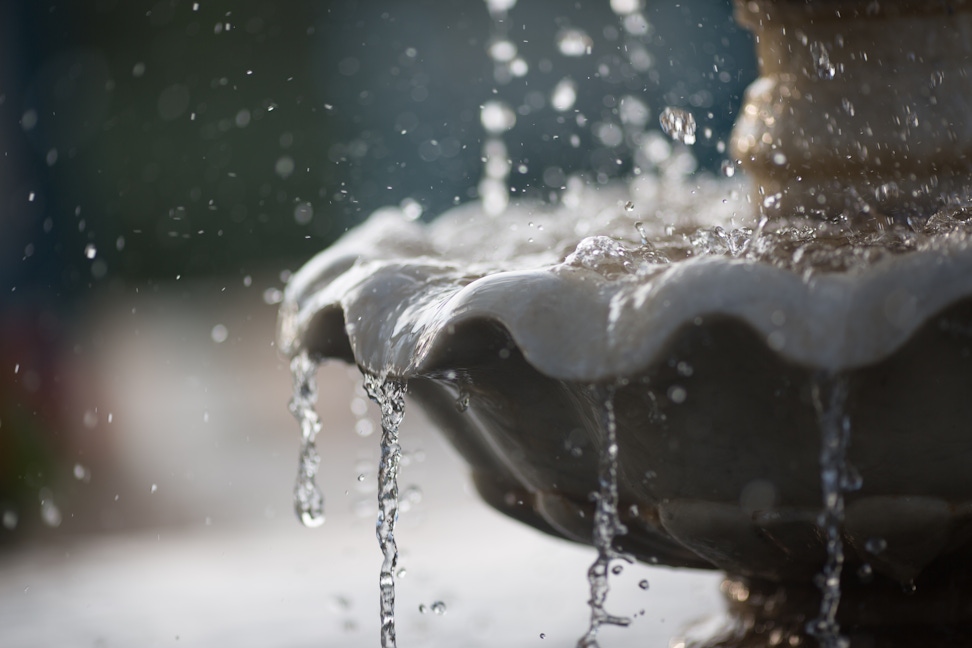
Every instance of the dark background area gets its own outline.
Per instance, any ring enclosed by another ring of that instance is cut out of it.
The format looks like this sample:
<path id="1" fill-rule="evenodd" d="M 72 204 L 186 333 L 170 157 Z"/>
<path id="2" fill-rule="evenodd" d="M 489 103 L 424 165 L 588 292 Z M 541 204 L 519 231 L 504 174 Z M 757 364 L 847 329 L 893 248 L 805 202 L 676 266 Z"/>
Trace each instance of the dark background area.
<path id="1" fill-rule="evenodd" d="M 2 268 L 0 283 L 6 290 L 42 289 L 67 297 L 99 282 L 133 278 L 163 279 L 217 272 L 245 273 L 281 258 L 302 259 L 322 248 L 378 207 L 413 197 L 431 217 L 457 201 L 473 200 L 480 171 L 479 105 L 498 96 L 516 109 L 538 103 L 566 75 L 578 82 L 576 110 L 590 121 L 617 119 L 617 101 L 623 93 L 637 96 L 652 108 L 652 126 L 664 105 L 688 107 L 714 135 L 694 147 L 703 167 L 714 168 L 716 140 L 726 138 L 743 86 L 754 76 L 749 36 L 731 23 L 729 3 L 650 2 L 644 13 L 653 27 L 644 40 L 654 62 L 649 71 L 639 74 L 625 63 L 623 33 L 607 2 L 544 2 L 523 0 L 510 11 L 506 27 L 531 72 L 504 85 L 495 82 L 487 52 L 491 21 L 481 0 L 441 1 L 298 2 L 165 0 L 155 3 L 96 0 L 89 2 L 38 2 L 22 0 L 1 7 L 3 55 L 0 73 Z M 626 164 L 605 165 L 587 130 L 547 106 L 522 114 L 506 139 L 513 163 L 526 162 L 528 171 L 511 177 L 516 189 L 543 188 L 542 172 L 553 160 L 567 172 L 607 169 L 615 176 L 630 171 L 630 155 L 613 150 Z M 584 28 L 594 41 L 590 56 L 561 57 L 554 46 L 558 30 L 571 26 Z M 577 149 L 565 141 L 571 132 L 582 137 Z"/>

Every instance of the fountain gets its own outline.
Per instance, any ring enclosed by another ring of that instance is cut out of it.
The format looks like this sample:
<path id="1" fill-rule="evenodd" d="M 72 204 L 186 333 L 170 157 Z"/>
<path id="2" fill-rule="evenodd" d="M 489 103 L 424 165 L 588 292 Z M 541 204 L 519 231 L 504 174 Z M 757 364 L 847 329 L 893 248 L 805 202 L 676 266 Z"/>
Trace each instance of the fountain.
<path id="1" fill-rule="evenodd" d="M 972 644 L 972 610 L 962 593 L 972 585 L 972 479 L 966 477 L 972 442 L 966 431 L 972 411 L 972 231 L 967 212 L 971 133 L 972 2 L 737 0 L 736 18 L 757 34 L 761 76 L 750 88 L 733 136 L 732 154 L 749 179 L 686 178 L 678 173 L 680 150 L 625 185 L 592 188 L 571 182 L 557 206 L 513 201 L 500 212 L 475 204 L 460 206 L 424 226 L 393 209 L 383 210 L 308 263 L 289 283 L 280 316 L 279 346 L 295 359 L 298 395 L 312 394 L 312 364 L 328 357 L 358 364 L 383 416 L 379 534 L 386 560 L 382 573 L 382 646 L 394 645 L 394 519 L 396 503 L 397 433 L 404 391 L 426 410 L 468 463 L 478 492 L 494 508 L 547 533 L 597 546 L 598 556 L 590 572 L 592 620 L 581 646 L 596 646 L 599 625 L 626 623 L 604 609 L 610 565 L 624 559 L 723 571 L 730 618 L 719 637 L 678 640 L 677 646 L 935 646 Z M 304 448 L 298 508 L 303 517 L 319 515 L 312 480 L 318 459 Z M 313 441 L 317 422 L 302 396 L 294 401 L 307 440 Z M 663 114 L 663 128 L 687 141 L 688 114 Z"/>

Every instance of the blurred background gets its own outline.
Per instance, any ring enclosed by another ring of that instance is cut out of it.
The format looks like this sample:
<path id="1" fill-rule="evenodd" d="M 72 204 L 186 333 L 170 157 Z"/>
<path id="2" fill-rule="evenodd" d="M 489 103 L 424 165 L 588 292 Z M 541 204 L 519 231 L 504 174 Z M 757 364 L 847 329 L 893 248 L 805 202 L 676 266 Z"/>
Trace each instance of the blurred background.
<path id="1" fill-rule="evenodd" d="M 400 205 L 423 220 L 478 197 L 484 134 L 480 107 L 501 100 L 516 117 L 503 137 L 513 170 L 507 182 L 513 195 L 553 201 L 571 173 L 605 184 L 639 172 L 636 150 L 666 105 L 690 110 L 699 124 L 695 152 L 700 174 L 717 170 L 743 89 L 756 73 L 749 36 L 732 23 L 730 2 L 499 0 L 467 0 L 269 1 L 162 0 L 158 2 L 8 0 L 0 4 L 0 643 L 7 646 L 273 645 L 377 645 L 377 547 L 373 536 L 377 421 L 354 370 L 334 363 L 321 369 L 322 473 L 329 522 L 313 531 L 299 527 L 290 502 L 297 457 L 297 427 L 287 412 L 290 372 L 273 345 L 276 308 L 289 273 L 382 205 Z M 472 496 L 463 468 L 413 407 L 403 430 L 405 503 L 399 541 L 408 575 L 400 584 L 401 636 L 421 645 L 572 645 L 586 625 L 586 569 L 593 551 L 537 535 L 489 511 Z M 665 641 L 683 621 L 718 609 L 714 578 L 634 566 L 614 588 L 617 614 L 637 614 L 636 627 L 614 641 Z M 446 615 L 419 612 L 438 599 L 447 604 Z M 635 585 L 644 576 L 653 583 L 647 592 Z"/>

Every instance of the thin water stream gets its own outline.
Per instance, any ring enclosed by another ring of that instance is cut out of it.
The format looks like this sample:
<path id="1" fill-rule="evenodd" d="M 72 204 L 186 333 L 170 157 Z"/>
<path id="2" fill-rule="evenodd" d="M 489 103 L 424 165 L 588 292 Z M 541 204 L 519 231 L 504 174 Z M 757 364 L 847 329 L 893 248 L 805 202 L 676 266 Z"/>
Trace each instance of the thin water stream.
<path id="1" fill-rule="evenodd" d="M 381 450 L 378 475 L 378 501 L 379 507 L 376 532 L 383 559 L 379 578 L 380 596 L 381 648 L 396 648 L 395 610 L 395 576 L 398 559 L 398 553 L 395 532 L 399 507 L 398 475 L 402 453 L 399 441 L 399 429 L 404 413 L 404 399 L 406 384 L 401 381 L 376 376 L 367 372 L 363 372 L 365 390 L 370 398 L 379 406 L 381 414 Z"/>
<path id="2" fill-rule="evenodd" d="M 607 612 L 605 605 L 609 591 L 609 577 L 612 561 L 619 560 L 633 562 L 632 558 L 616 550 L 613 545 L 615 538 L 626 533 L 627 529 L 620 521 L 618 513 L 618 457 L 617 428 L 614 405 L 614 386 L 594 387 L 601 404 L 602 427 L 605 433 L 604 445 L 601 449 L 599 461 L 599 490 L 595 495 L 596 505 L 594 519 L 593 541 L 598 554 L 588 572 L 591 593 L 589 601 L 591 615 L 588 631 L 578 640 L 577 648 L 598 648 L 597 634 L 603 625 L 629 626 L 631 618 L 615 616 Z"/>
<path id="3" fill-rule="evenodd" d="M 291 358 L 291 370 L 293 378 L 294 390 L 289 406 L 291 412 L 299 423 L 301 439 L 297 477 L 294 489 L 294 507 L 298 518 L 303 525 L 309 527 L 318 527 L 324 523 L 324 500 L 322 492 L 316 482 L 316 477 L 321 461 L 320 456 L 316 448 L 316 438 L 322 427 L 319 416 L 315 409 L 317 397 L 316 372 L 319 364 L 305 350 Z"/>
<path id="4" fill-rule="evenodd" d="M 816 376 L 812 388 L 812 399 L 821 431 L 821 449 L 820 454 L 821 484 L 824 506 L 818 518 L 818 525 L 822 529 L 826 543 L 827 559 L 821 572 L 815 580 L 822 594 L 819 615 L 808 623 L 806 632 L 816 637 L 823 648 L 848 648 L 851 641 L 840 633 L 840 626 L 836 618 L 841 598 L 841 578 L 844 560 L 842 534 L 844 522 L 844 493 L 860 489 L 861 481 L 847 460 L 847 452 L 850 441 L 850 419 L 845 410 L 848 388 L 847 377 L 827 375 Z"/>

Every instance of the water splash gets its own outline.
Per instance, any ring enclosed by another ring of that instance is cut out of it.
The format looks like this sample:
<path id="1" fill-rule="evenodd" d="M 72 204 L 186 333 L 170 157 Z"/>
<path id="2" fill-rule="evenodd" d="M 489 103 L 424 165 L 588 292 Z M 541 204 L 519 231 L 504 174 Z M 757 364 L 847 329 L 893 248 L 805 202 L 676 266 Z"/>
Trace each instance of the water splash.
<path id="1" fill-rule="evenodd" d="M 591 613 L 589 628 L 577 644 L 577 648 L 598 648 L 597 635 L 603 625 L 629 626 L 631 618 L 614 616 L 608 613 L 604 607 L 609 591 L 609 571 L 613 560 L 633 561 L 631 557 L 616 550 L 612 545 L 615 538 L 626 533 L 627 529 L 620 521 L 618 513 L 618 488 L 617 484 L 618 458 L 617 430 L 614 406 L 614 386 L 594 388 L 602 404 L 602 424 L 605 431 L 604 445 L 601 450 L 599 465 L 599 491 L 595 496 L 596 502 L 593 539 L 598 555 L 588 572 L 591 594 L 589 602 Z"/>
<path id="2" fill-rule="evenodd" d="M 659 117 L 659 122 L 662 129 L 668 136 L 675 140 L 683 143 L 687 145 L 693 145 L 696 141 L 696 122 L 693 115 L 689 112 L 680 108 L 666 107 Z"/>
<path id="3" fill-rule="evenodd" d="M 815 74 L 818 78 L 826 80 L 833 80 L 836 76 L 839 68 L 831 62 L 829 50 L 823 42 L 815 41 L 810 44 L 810 51 L 813 62 Z"/>
<path id="4" fill-rule="evenodd" d="M 836 618 L 841 596 L 841 577 L 844 560 L 843 544 L 841 534 L 844 521 L 844 493 L 859 488 L 861 483 L 847 461 L 847 451 L 850 439 L 850 420 L 845 411 L 848 386 L 846 378 L 841 376 L 822 375 L 815 378 L 812 388 L 812 397 L 821 432 L 821 450 L 820 454 L 821 480 L 824 507 L 818 518 L 818 524 L 824 532 L 826 541 L 827 559 L 822 572 L 814 579 L 822 594 L 819 616 L 807 623 L 807 632 L 816 637 L 823 648 L 849 648 L 850 640 L 842 635 Z"/>
<path id="5" fill-rule="evenodd" d="M 381 451 L 378 476 L 378 498 L 379 508 L 376 532 L 383 559 L 379 580 L 380 592 L 381 648 L 394 648 L 396 644 L 395 615 L 395 578 L 398 556 L 395 534 L 399 505 L 398 473 L 402 454 L 398 438 L 398 430 L 404 414 L 404 399 L 406 384 L 401 381 L 385 378 L 364 372 L 364 386 L 368 396 L 380 407 L 382 432 L 381 441 Z"/>
<path id="6" fill-rule="evenodd" d="M 320 464 L 320 458 L 315 445 L 317 435 L 322 428 L 320 419 L 315 409 L 317 398 L 316 373 L 318 362 L 310 357 L 307 351 L 303 351 L 291 359 L 291 371 L 294 383 L 294 391 L 289 406 L 291 412 L 300 424 L 301 444 L 297 478 L 294 490 L 294 507 L 298 518 L 305 527 L 320 527 L 324 522 L 324 500 L 322 492 L 316 483 L 316 477 Z"/>

